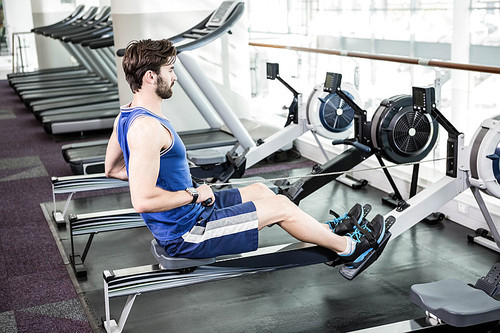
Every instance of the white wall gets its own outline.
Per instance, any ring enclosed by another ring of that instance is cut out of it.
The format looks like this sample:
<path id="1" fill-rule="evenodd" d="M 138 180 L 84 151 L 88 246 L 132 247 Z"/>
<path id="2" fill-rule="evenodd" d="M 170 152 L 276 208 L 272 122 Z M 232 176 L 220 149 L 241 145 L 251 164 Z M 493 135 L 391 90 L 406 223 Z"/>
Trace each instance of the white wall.
<path id="1" fill-rule="evenodd" d="M 69 53 L 65 49 L 60 42 L 49 37 L 38 35 L 35 35 L 37 50 L 37 56 L 39 67 L 40 69 L 74 65 L 75 64 Z M 32 15 L 34 27 L 49 25 L 57 22 L 65 18 L 74 11 L 76 7 L 75 4 L 70 4 L 66 3 L 62 4 L 60 0 L 31 0 Z"/>
<path id="2" fill-rule="evenodd" d="M 12 42 L 12 34 L 14 33 L 29 32 L 34 26 L 32 15 L 26 15 L 31 13 L 31 0 L 4 0 L 3 3 L 4 16 L 8 46 L 11 52 Z M 30 47 L 24 50 L 23 57 L 28 58 L 22 61 L 29 66 L 27 70 L 38 67 L 38 63 L 36 57 L 36 50 L 34 36 L 31 34 L 23 34 L 18 37 L 22 40 L 25 40 Z"/>

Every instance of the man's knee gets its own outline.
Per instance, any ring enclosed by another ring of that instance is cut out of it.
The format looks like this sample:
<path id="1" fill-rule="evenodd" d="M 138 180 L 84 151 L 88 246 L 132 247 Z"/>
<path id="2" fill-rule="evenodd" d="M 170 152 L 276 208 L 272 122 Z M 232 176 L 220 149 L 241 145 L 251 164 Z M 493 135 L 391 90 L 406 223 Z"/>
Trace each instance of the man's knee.
<path id="1" fill-rule="evenodd" d="M 276 205 L 275 204 L 276 209 L 280 212 L 284 220 L 290 219 L 288 218 L 292 216 L 293 216 L 294 212 L 297 208 L 297 206 L 287 197 L 283 195 L 279 194 L 274 197 Z"/>
<path id="2" fill-rule="evenodd" d="M 262 194 L 262 197 L 265 197 L 274 196 L 275 194 L 268 186 L 262 183 L 255 183 L 251 185 L 253 191 L 256 193 Z"/>

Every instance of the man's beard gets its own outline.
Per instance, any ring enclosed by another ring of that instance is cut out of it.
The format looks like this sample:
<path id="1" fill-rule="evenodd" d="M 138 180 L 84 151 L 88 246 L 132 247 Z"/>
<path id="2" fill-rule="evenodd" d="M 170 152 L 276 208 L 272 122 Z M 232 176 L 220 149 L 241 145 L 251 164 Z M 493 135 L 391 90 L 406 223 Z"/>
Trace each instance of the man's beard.
<path id="1" fill-rule="evenodd" d="M 160 76 L 158 76 L 157 79 L 155 92 L 160 98 L 164 99 L 168 99 L 172 96 L 173 92 L 172 89 L 171 89 L 174 83 L 171 84 L 170 87 L 164 82 Z"/>

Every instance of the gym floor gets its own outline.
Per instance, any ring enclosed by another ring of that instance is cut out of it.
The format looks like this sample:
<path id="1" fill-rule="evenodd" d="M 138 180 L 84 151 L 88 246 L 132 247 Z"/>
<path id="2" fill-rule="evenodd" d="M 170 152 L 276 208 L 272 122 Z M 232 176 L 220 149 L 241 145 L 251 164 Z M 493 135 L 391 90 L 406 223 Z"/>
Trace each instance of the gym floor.
<path id="1" fill-rule="evenodd" d="M 138 295 L 125 327 L 125 332 L 198 332 L 204 330 L 224 332 L 345 332 L 424 316 L 423 311 L 412 303 L 408 296 L 411 285 L 439 280 L 452 277 L 470 283 L 485 275 L 499 257 L 497 253 L 466 241 L 466 237 L 471 231 L 445 219 L 436 225 L 420 223 L 389 243 L 379 260 L 351 282 L 346 280 L 333 268 L 322 264 L 266 273 Z M 61 145 L 77 140 L 89 140 L 93 138 L 60 138 L 47 135 L 5 81 L 0 81 L 0 90 L 4 104 L 0 112 L 0 140 L 2 147 L 0 158 L 0 189 L 2 203 L 0 207 L 0 331 L 5 332 L 100 332 L 100 319 L 104 312 L 102 272 L 107 269 L 117 269 L 154 263 L 149 251 L 150 232 L 145 228 L 97 234 L 85 262 L 89 275 L 86 280 L 78 280 L 72 274 L 68 259 L 70 245 L 67 229 L 58 230 L 49 218 L 52 207 L 51 200 L 50 177 L 69 175 L 70 171 L 61 156 Z M 369 203 L 373 206 L 372 217 L 377 213 L 384 214 L 392 209 L 380 203 L 385 194 L 370 187 L 355 190 L 334 181 L 301 202 L 301 207 L 320 221 L 329 219 L 328 210 L 344 213 L 356 202 Z M 261 231 L 260 246 L 286 243 L 294 241 L 276 226 Z M 292 161 L 288 171 L 267 172 L 260 174 L 265 178 L 282 176 L 285 172 L 292 176 L 306 174 L 310 168 L 299 167 L 299 161 Z M 92 210 L 84 196 L 78 195 L 68 210 Z M 112 315 L 118 319 L 126 298 L 113 298 L 111 302 Z M 75 247 L 81 252 L 87 237 L 76 237 Z M 107 198 L 99 202 L 104 208 L 114 205 Z"/>
<path id="2" fill-rule="evenodd" d="M 206 283 L 140 295 L 136 301 L 125 327 L 127 332 L 152 332 L 169 331 L 198 332 L 204 327 L 219 332 L 308 332 L 319 331 L 346 332 L 399 321 L 422 317 L 424 312 L 412 303 L 408 297 L 411 285 L 453 277 L 471 284 L 487 273 L 490 267 L 498 258 L 497 254 L 480 246 L 468 243 L 466 237 L 470 231 L 452 222 L 446 220 L 435 225 L 421 223 L 390 243 L 379 260 L 366 271 L 352 281 L 346 280 L 338 273 L 338 269 L 323 265 L 310 266 Z M 104 314 L 102 271 L 106 269 L 118 269 L 154 263 L 149 251 L 150 233 L 146 228 L 98 234 L 95 238 L 86 263 L 88 278 L 78 282 L 97 323 Z M 332 209 L 339 213 L 345 212 L 356 202 L 372 204 L 373 208 L 370 218 L 377 213 L 384 214 L 392 209 L 379 203 L 384 193 L 369 187 L 359 190 L 354 190 L 343 184 L 335 182 L 326 186 L 301 202 L 302 208 L 321 221 L 330 219 L 329 210 Z M 261 231 L 260 246 L 265 246 L 293 242 L 292 238 L 276 226 Z M 309 168 L 296 169 L 260 174 L 265 178 L 280 177 L 285 172 L 292 176 L 308 174 Z M 124 297 L 111 299 L 111 314 L 118 320 L 125 301 Z M 70 209 L 82 212 L 90 208 L 88 199 L 76 199 Z M 70 246 L 66 230 L 59 230 L 58 235 L 67 254 Z M 76 249 L 83 249 L 87 237 L 76 237 Z M 110 203 L 108 199 L 98 201 Z"/>

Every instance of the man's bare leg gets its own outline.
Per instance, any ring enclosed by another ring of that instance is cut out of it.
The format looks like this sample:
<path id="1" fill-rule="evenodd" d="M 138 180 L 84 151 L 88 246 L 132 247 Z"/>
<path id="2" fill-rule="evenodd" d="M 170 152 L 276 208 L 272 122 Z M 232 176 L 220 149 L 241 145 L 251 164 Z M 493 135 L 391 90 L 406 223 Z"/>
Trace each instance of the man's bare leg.
<path id="1" fill-rule="evenodd" d="M 369 235 L 361 235 L 367 232 L 376 243 L 380 243 L 385 233 L 384 221 L 382 216 L 379 214 L 370 222 L 363 227 L 366 230 L 357 230 L 350 225 L 347 228 L 353 228 L 352 234 L 349 233 L 345 236 L 341 236 L 334 233 L 328 225 L 319 222 L 301 209 L 286 197 L 282 195 L 277 195 L 263 184 L 254 184 L 240 190 L 243 202 L 251 201 L 255 204 L 258 216 L 259 230 L 267 226 L 275 223 L 279 225 L 292 236 L 301 241 L 312 243 L 329 249 L 337 253 L 343 257 L 346 262 L 358 262 L 364 259 L 369 250 L 374 246 L 366 237 Z M 349 215 L 345 223 L 353 223 L 352 219 L 357 219 L 355 212 L 353 216 Z M 357 212 L 362 214 L 361 207 Z"/>
<path id="2" fill-rule="evenodd" d="M 274 195 L 274 196 L 252 201 L 256 207 L 259 223 L 259 230 L 268 225 L 276 223 L 292 236 L 301 241 L 313 243 L 331 250 L 338 253 L 345 251 L 347 246 L 347 237 L 339 236 L 333 233 L 322 224 L 305 212 L 284 196 L 280 195 Z"/>
<path id="3" fill-rule="evenodd" d="M 256 200 L 263 199 L 276 196 L 276 194 L 264 184 L 262 183 L 255 183 L 248 186 L 239 189 L 241 197 L 242 197 L 242 202 L 254 201 Z"/>
<path id="4" fill-rule="evenodd" d="M 259 230 L 268 225 L 275 223 L 279 225 L 292 236 L 301 241 L 313 243 L 339 253 L 345 251 L 347 242 L 346 238 L 332 233 L 327 225 L 320 223 L 284 196 L 275 194 L 265 184 L 257 183 L 240 189 L 243 202 L 253 201 L 256 207 L 259 220 Z"/>

